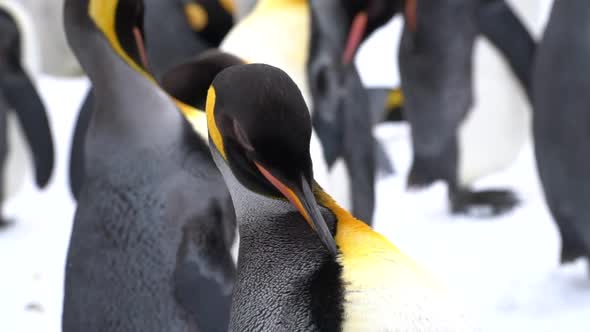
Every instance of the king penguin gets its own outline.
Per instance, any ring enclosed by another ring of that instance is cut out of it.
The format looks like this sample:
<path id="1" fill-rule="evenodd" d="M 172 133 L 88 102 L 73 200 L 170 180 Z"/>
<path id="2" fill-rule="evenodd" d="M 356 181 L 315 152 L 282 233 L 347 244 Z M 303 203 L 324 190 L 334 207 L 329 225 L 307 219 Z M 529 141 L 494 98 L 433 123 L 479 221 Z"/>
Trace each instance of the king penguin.
<path id="1" fill-rule="evenodd" d="M 557 224 L 562 239 L 561 262 L 566 263 L 581 257 L 590 258 L 590 209 L 588 205 L 590 194 L 590 156 L 587 143 L 590 139 L 590 94 L 590 79 L 588 75 L 590 69 L 590 8 L 585 0 L 570 0 L 568 1 L 555 1 L 542 40 L 539 44 L 533 79 L 533 127 L 536 162 L 541 182 L 550 211 Z"/>
<path id="2" fill-rule="evenodd" d="M 231 0 L 145 0 L 144 28 L 146 37 L 145 44 L 150 72 L 158 79 L 165 73 L 184 61 L 213 47 L 218 46 L 222 39 L 233 25 L 232 13 L 234 9 Z M 84 141 L 91 115 L 93 94 L 90 90 L 80 110 L 73 135 L 70 157 L 70 189 L 75 199 L 78 195 L 84 175 Z"/>
<path id="3" fill-rule="evenodd" d="M 217 75 L 209 89 L 206 104 L 207 120 L 211 153 L 229 188 L 236 212 L 240 234 L 238 276 L 233 295 L 229 331 L 471 331 L 470 325 L 449 293 L 415 263 L 381 235 L 343 209 L 315 182 L 309 146 L 312 131 L 310 115 L 304 99 L 295 82 L 283 70 L 264 64 L 248 64 L 229 67 Z"/>
<path id="4" fill-rule="evenodd" d="M 374 139 L 372 135 L 367 94 L 352 60 L 361 41 L 371 32 L 386 21 L 382 17 L 392 16 L 396 7 L 381 1 L 370 1 L 368 5 L 353 5 L 339 1 L 281 0 L 260 0 L 248 15 L 235 25 L 220 46 L 222 50 L 250 62 L 264 63 L 281 68 L 291 76 L 302 91 L 307 104 L 313 113 L 314 129 L 312 136 L 311 151 L 316 178 L 323 186 L 331 188 L 336 194 L 336 200 L 351 208 L 354 214 L 371 223 L 374 207 L 375 163 Z"/>
<path id="5" fill-rule="evenodd" d="M 0 32 L 2 36 L 0 43 L 0 191 L 0 203 L 16 193 L 23 181 L 27 162 L 25 136 L 35 168 L 35 179 L 38 187 L 43 188 L 48 184 L 53 170 L 54 162 L 54 152 L 52 135 L 46 110 L 32 80 L 29 75 L 29 70 L 36 71 L 36 53 L 34 49 L 31 25 L 24 11 L 16 4 L 9 1 L 1 1 L 0 6 Z M 6 223 L 5 217 L 0 217 L 0 226 Z"/>
<path id="6" fill-rule="evenodd" d="M 404 95 L 404 117 L 410 122 L 414 155 L 407 186 L 413 188 L 427 186 L 437 180 L 444 180 L 448 185 L 451 212 L 480 216 L 494 216 L 510 211 L 520 200 L 511 190 L 474 190 L 469 188 L 475 180 L 506 167 L 516 158 L 528 135 L 529 129 L 528 98 L 532 66 L 536 44 L 532 37 L 504 0 L 454 1 L 413 0 L 406 2 L 404 27 L 399 53 L 400 76 Z M 499 48 L 509 61 L 502 59 L 496 50 L 488 45 L 476 43 L 478 34 L 483 34 Z"/>
<path id="7" fill-rule="evenodd" d="M 164 93 L 146 69 L 143 30 L 143 2 L 139 0 L 66 0 L 64 12 L 67 39 L 94 86 L 94 106 L 85 144 L 86 172 L 76 211 L 67 257 L 62 323 L 63 331 L 226 331 L 229 317 L 230 300 L 235 274 L 230 248 L 235 230 L 235 216 L 228 192 L 207 148 L 206 133 L 194 129 L 205 128 L 205 115 L 178 102 L 176 107 L 171 97 Z M 179 109 L 197 116 L 190 126 Z M 203 126 L 194 126 L 200 120 Z"/>

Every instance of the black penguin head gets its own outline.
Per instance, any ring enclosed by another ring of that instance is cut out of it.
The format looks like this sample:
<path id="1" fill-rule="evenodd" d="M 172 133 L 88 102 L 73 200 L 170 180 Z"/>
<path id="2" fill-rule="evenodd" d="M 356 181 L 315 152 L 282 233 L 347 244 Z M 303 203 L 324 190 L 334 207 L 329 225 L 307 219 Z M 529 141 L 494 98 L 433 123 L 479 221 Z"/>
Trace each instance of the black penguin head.
<path id="1" fill-rule="evenodd" d="M 209 90 L 206 104 L 208 127 L 212 148 L 216 150 L 241 184 L 250 190 L 272 198 L 289 200 L 318 234 L 325 245 L 332 253 L 336 254 L 335 242 L 327 227 L 311 189 L 313 180 L 312 165 L 309 150 L 309 144 L 311 136 L 311 123 L 308 109 L 298 88 L 288 75 L 278 68 L 262 64 L 250 64 L 230 67 L 221 72 L 215 79 Z"/>
<path id="2" fill-rule="evenodd" d="M 135 70 L 143 74 L 147 77 L 152 77 L 147 72 L 147 58 L 145 50 L 145 42 L 143 26 L 144 8 L 143 0 L 87 0 L 87 14 L 96 27 L 101 32 L 115 52 L 120 57 Z"/>
<path id="3" fill-rule="evenodd" d="M 21 49 L 20 32 L 16 22 L 13 18 L 7 11 L 0 9 L 0 71 L 9 70 L 20 67 Z"/>

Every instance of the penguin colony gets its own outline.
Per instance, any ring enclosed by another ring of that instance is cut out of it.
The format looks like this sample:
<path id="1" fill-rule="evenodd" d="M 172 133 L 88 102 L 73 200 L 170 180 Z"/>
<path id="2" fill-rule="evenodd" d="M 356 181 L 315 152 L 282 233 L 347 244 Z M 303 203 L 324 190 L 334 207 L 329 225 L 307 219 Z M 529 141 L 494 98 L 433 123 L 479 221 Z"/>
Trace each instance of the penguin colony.
<path id="1" fill-rule="evenodd" d="M 519 199 L 509 190 L 471 190 L 472 180 L 514 159 L 513 152 L 500 151 L 497 163 L 471 158 L 466 144 L 478 145 L 477 137 L 462 133 L 462 122 L 483 112 L 473 104 L 473 49 L 477 34 L 487 37 L 506 59 L 506 66 L 533 109 L 533 132 L 537 164 L 546 199 L 562 235 L 562 263 L 590 256 L 590 213 L 586 204 L 590 195 L 586 146 L 589 130 L 584 110 L 590 107 L 588 70 L 590 54 L 589 29 L 579 29 L 590 22 L 590 9 L 584 0 L 557 1 L 539 46 L 504 0 L 456 1 L 420 0 L 359 2 L 343 0 L 264 0 L 235 3 L 230 0 L 65 0 L 64 23 L 67 41 L 93 85 L 77 121 L 71 156 L 70 183 L 78 203 L 67 256 L 62 331 L 477 331 L 452 295 L 414 261 L 371 227 L 377 169 L 392 167 L 371 133 L 372 126 L 384 119 L 409 122 L 415 155 L 407 187 L 422 187 L 441 179 L 448 184 L 451 213 L 472 213 L 474 208 L 486 207 L 486 215 L 499 215 L 515 207 Z M 0 166 L 7 169 L 10 114 L 16 114 L 32 152 L 39 187 L 47 185 L 53 169 L 53 146 L 47 114 L 24 65 L 27 18 L 5 1 L 0 2 L 0 148 Z M 394 90 L 368 90 L 363 86 L 353 61 L 360 43 L 397 13 L 405 20 L 400 52 L 401 88 Z M 493 130 L 503 131 L 508 122 L 499 111 Z M 519 146 L 521 131 L 505 140 Z M 0 201 L 7 189 L 3 177 L 0 183 Z M 565 116 L 555 119 L 556 108 Z M 476 171 L 465 176 L 465 167 Z"/>

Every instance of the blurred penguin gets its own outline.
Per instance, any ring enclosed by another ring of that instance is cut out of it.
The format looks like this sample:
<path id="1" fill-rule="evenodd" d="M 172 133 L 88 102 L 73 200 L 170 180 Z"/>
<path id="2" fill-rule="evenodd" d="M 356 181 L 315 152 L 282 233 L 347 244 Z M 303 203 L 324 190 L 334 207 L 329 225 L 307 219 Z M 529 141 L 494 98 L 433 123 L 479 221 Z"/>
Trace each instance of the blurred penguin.
<path id="1" fill-rule="evenodd" d="M 231 0 L 145 0 L 145 8 L 144 27 L 146 38 L 146 49 L 150 70 L 158 80 L 166 72 L 180 63 L 213 47 L 218 46 L 222 39 L 233 25 L 232 13 L 234 9 Z M 78 195 L 84 175 L 84 140 L 92 112 L 93 96 L 90 90 L 80 110 L 74 131 L 70 157 L 70 189 L 75 199 Z"/>
<path id="2" fill-rule="evenodd" d="M 494 216 L 510 211 L 519 201 L 511 190 L 473 190 L 469 187 L 475 180 L 506 167 L 515 159 L 527 137 L 529 122 L 527 103 L 535 44 L 530 34 L 504 0 L 458 1 L 411 0 L 405 2 L 405 22 L 399 55 L 400 72 L 404 97 L 404 116 L 411 124 L 414 155 L 408 182 L 410 188 L 427 186 L 437 180 L 444 180 L 448 185 L 451 212 L 480 216 Z M 505 59 L 483 39 L 476 39 L 479 34 L 485 35 L 505 55 Z"/>
<path id="3" fill-rule="evenodd" d="M 195 130 L 183 117 L 180 111 L 201 114 L 199 128 L 205 128 L 205 114 L 174 100 L 163 91 L 149 73 L 144 45 L 143 0 L 65 0 L 65 24 L 68 40 L 93 84 L 95 96 L 93 114 L 88 130 L 85 153 L 87 168 L 76 211 L 67 258 L 62 323 L 63 331 L 227 331 L 231 294 L 236 271 L 229 251 L 235 231 L 235 216 L 228 192 L 208 150 L 206 131 Z"/>
<path id="4" fill-rule="evenodd" d="M 560 232 L 562 242 L 561 255 L 561 263 L 567 263 L 581 257 L 590 258 L 590 177 L 588 173 L 590 169 L 590 150 L 588 146 L 590 139 L 590 52 L 590 7 L 586 0 L 568 0 L 566 1 L 555 1 L 544 36 L 539 46 L 533 79 L 533 115 L 534 143 L 537 166 L 546 200 Z"/>
<path id="5" fill-rule="evenodd" d="M 36 45 L 37 39 L 32 27 L 30 19 L 25 10 L 21 8 L 19 4 L 12 1 L 0 1 L 0 31 L 1 35 L 0 44 L 0 166 L 1 170 L 0 189 L 0 202 L 14 195 L 21 186 L 27 169 L 28 159 L 25 151 L 29 150 L 34 163 L 36 183 L 38 187 L 43 188 L 48 184 L 53 170 L 54 162 L 53 141 L 47 113 L 42 101 L 36 89 L 30 74 L 39 71 L 38 52 Z M 0 225 L 6 222 L 5 218 L 0 218 Z M 29 144 L 27 148 L 25 141 Z"/>

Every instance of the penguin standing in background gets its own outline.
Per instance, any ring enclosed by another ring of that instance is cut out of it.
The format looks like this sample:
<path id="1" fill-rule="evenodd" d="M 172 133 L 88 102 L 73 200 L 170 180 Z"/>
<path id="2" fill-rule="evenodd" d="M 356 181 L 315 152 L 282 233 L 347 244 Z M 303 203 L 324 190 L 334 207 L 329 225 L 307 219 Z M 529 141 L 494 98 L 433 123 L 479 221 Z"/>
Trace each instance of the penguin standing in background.
<path id="1" fill-rule="evenodd" d="M 528 129 L 527 96 L 535 46 L 535 42 L 504 0 L 456 1 L 413 0 L 406 2 L 404 11 L 405 23 L 399 53 L 399 60 L 402 88 L 404 92 L 404 116 L 409 122 L 412 130 L 413 160 L 407 187 L 421 187 L 429 185 L 437 180 L 443 180 L 448 184 L 449 198 L 452 212 L 481 216 L 499 215 L 512 209 L 519 201 L 511 190 L 490 190 L 474 191 L 468 187 L 477 179 L 509 165 L 516 157 L 527 136 Z M 488 37 L 507 56 L 508 64 L 504 61 L 490 48 L 473 57 L 473 51 L 477 51 L 475 41 L 480 32 Z M 493 102 L 478 102 L 477 98 L 490 98 L 490 90 L 494 92 Z M 504 86 L 497 87 L 500 80 Z"/>
<path id="2" fill-rule="evenodd" d="M 183 117 L 171 98 L 161 90 L 146 68 L 143 29 L 143 2 L 139 0 L 66 0 L 64 15 L 68 41 L 93 84 L 94 106 L 85 144 L 86 168 L 84 183 L 80 194 L 67 256 L 62 326 L 65 331 L 227 331 L 231 293 L 235 275 L 235 268 L 230 253 L 235 227 L 235 215 L 228 192 L 207 148 L 205 133 L 196 132 Z M 181 110 L 194 114 L 196 110 L 178 103 Z M 202 112 L 201 123 L 206 121 Z"/>
<path id="3" fill-rule="evenodd" d="M 314 163 L 314 172 L 319 183 L 335 190 L 337 201 L 352 208 L 354 214 L 371 223 L 374 207 L 375 155 L 373 148 L 374 142 L 371 132 L 367 95 L 352 60 L 361 41 L 378 26 L 379 18 L 393 15 L 393 11 L 369 11 L 370 5 L 350 5 L 348 1 L 260 0 L 251 12 L 230 31 L 220 47 L 223 51 L 236 55 L 248 62 L 257 62 L 269 64 L 285 70 L 302 90 L 306 102 L 314 115 L 314 130 L 312 134 L 311 152 Z M 385 9 L 396 8 L 381 1 L 371 1 Z"/>
<path id="4" fill-rule="evenodd" d="M 590 166 L 590 150 L 587 145 L 590 140 L 590 78 L 588 74 L 590 70 L 590 9 L 586 0 L 569 0 L 567 1 L 555 1 L 543 38 L 539 45 L 533 78 L 533 128 L 535 153 L 539 174 L 546 200 L 560 232 L 562 242 L 561 255 L 561 263 L 567 263 L 581 257 L 590 258 L 590 208 L 588 204 L 590 196 L 590 177 L 588 173 Z"/>
<path id="5" fill-rule="evenodd" d="M 0 189 L 0 203 L 17 192 L 24 178 L 27 161 L 26 152 L 27 148 L 23 136 L 18 129 L 22 129 L 35 166 L 35 177 L 37 186 L 43 188 L 48 184 L 53 170 L 54 162 L 53 140 L 47 114 L 42 101 L 28 72 L 28 68 L 37 69 L 35 65 L 37 59 L 32 44 L 34 37 L 31 33 L 31 25 L 24 11 L 16 4 L 9 2 L 0 2 L 0 32 L 2 37 L 0 41 Z M 0 216 L 0 226 L 8 222 Z"/>
<path id="6" fill-rule="evenodd" d="M 236 212 L 241 236 L 238 266 L 238 277 L 232 299 L 230 331 L 473 331 L 442 288 L 384 237 L 340 207 L 314 180 L 309 145 L 312 131 L 310 116 L 304 99 L 295 82 L 283 70 L 264 64 L 248 64 L 229 67 L 217 75 L 209 90 L 206 105 L 210 149 L 230 191 Z"/>
<path id="7" fill-rule="evenodd" d="M 313 103 L 312 124 L 322 144 L 325 159 L 330 172 L 330 187 L 336 192 L 345 193 L 336 201 L 351 202 L 351 209 L 354 215 L 364 220 L 372 221 L 375 202 L 376 165 L 377 152 L 383 153 L 381 159 L 387 161 L 387 157 L 377 145 L 377 141 L 372 134 L 372 121 L 368 113 L 369 103 L 367 91 L 362 82 L 354 61 L 354 57 L 361 42 L 379 26 L 386 22 L 398 9 L 394 1 L 377 1 L 367 2 L 364 6 L 356 2 L 343 2 L 339 0 L 311 1 L 311 37 L 308 61 L 308 79 Z M 341 27 L 351 27 L 346 30 Z"/>
<path id="8" fill-rule="evenodd" d="M 231 0 L 145 0 L 145 7 L 144 28 L 146 36 L 145 44 L 150 72 L 158 79 L 170 69 L 188 59 L 210 48 L 218 46 L 222 39 L 233 25 Z M 70 156 L 70 189 L 75 199 L 78 195 L 84 176 L 84 141 L 90 119 L 93 102 L 92 90 L 87 96 L 81 108 L 76 124 L 73 137 Z"/>

